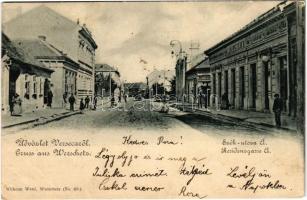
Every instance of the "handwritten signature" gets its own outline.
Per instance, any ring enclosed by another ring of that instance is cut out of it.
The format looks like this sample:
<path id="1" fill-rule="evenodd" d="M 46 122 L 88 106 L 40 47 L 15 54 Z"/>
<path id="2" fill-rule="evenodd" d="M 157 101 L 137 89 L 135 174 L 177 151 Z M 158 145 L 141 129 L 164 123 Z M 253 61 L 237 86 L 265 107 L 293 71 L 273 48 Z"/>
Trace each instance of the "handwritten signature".
<path id="1" fill-rule="evenodd" d="M 208 196 L 206 195 L 201 195 L 201 194 L 189 191 L 187 191 L 187 187 L 185 186 L 183 186 L 180 191 L 178 195 L 178 196 L 191 197 L 195 197 L 201 199 L 205 198 Z"/>
<path id="2" fill-rule="evenodd" d="M 192 165 L 191 168 L 192 169 L 188 169 L 184 166 L 181 168 L 179 173 L 180 175 L 191 176 L 191 178 L 187 181 L 187 185 L 189 185 L 196 175 L 209 175 L 213 174 L 211 173 L 209 168 L 205 168 L 205 165 L 202 165 L 202 169 L 199 169 L 201 168 L 194 166 L 196 165 Z"/>
<path id="3" fill-rule="evenodd" d="M 252 190 L 255 194 L 258 189 L 265 190 L 274 190 L 279 189 L 284 190 L 288 188 L 279 181 L 281 180 L 271 180 L 272 176 L 267 170 L 257 171 L 255 167 L 251 167 L 247 166 L 243 167 L 244 168 L 237 166 L 233 168 L 230 168 L 230 172 L 225 175 L 228 176 L 234 179 L 241 179 L 245 180 L 243 185 L 238 188 L 241 190 Z M 257 179 L 265 179 L 265 182 L 260 184 L 256 184 L 255 181 Z M 226 188 L 236 188 L 233 184 L 229 184 Z"/>

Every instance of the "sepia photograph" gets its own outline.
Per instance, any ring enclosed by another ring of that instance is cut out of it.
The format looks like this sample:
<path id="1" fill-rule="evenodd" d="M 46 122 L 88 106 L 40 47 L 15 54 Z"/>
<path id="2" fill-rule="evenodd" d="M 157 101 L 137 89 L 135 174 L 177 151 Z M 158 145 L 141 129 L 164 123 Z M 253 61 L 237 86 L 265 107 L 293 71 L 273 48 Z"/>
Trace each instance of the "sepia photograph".
<path id="1" fill-rule="evenodd" d="M 90 199 L 108 198 L 146 199 L 261 198 L 304 197 L 305 156 L 305 1 L 250 1 L 244 0 L 226 1 L 53 1 L 9 1 L 1 3 L 1 144 L 1 194 L 3 199 Z"/>

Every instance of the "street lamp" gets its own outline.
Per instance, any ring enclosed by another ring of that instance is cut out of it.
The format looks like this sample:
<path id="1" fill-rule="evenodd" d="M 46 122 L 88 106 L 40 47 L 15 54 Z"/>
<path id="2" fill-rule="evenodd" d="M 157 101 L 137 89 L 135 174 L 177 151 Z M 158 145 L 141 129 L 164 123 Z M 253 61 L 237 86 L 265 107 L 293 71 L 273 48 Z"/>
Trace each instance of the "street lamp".
<path id="1" fill-rule="evenodd" d="M 182 45 L 180 41 L 178 40 L 171 40 L 170 42 L 170 46 L 172 46 L 173 47 L 176 43 L 179 44 L 179 49 L 180 47 L 179 52 L 179 58 L 182 58 L 182 53 L 183 53 L 182 49 Z M 173 50 L 172 53 L 173 54 L 174 54 Z"/>

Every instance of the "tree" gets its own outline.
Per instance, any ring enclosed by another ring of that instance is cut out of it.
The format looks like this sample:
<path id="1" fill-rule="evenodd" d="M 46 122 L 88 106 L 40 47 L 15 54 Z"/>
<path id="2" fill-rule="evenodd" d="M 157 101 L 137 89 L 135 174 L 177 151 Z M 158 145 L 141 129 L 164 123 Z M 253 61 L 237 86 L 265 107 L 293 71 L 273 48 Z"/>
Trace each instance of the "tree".
<path id="1" fill-rule="evenodd" d="M 110 93 L 110 77 L 111 79 L 111 93 L 114 93 L 114 91 L 117 87 L 117 85 L 116 83 L 110 75 L 109 73 L 106 74 L 100 73 L 95 76 L 95 90 L 96 94 L 100 92 L 97 91 L 101 91 L 103 88 L 105 91 L 104 96 L 108 96 Z"/>
<path id="2" fill-rule="evenodd" d="M 152 86 L 154 96 L 156 93 L 157 92 L 157 94 L 163 94 L 164 90 L 163 84 L 161 83 L 154 83 Z M 157 90 L 156 89 L 157 86 Z"/>
<path id="3" fill-rule="evenodd" d="M 170 81 L 171 86 L 170 93 L 172 95 L 176 95 L 176 78 L 174 75 L 173 77 Z"/>

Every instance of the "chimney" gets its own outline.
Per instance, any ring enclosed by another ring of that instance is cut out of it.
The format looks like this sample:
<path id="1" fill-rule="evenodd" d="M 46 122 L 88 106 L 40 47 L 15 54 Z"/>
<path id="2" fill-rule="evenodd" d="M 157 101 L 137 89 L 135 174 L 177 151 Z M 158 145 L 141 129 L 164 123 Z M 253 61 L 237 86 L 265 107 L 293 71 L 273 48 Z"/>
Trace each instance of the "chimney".
<path id="1" fill-rule="evenodd" d="M 46 41 L 46 36 L 42 35 L 40 35 L 37 37 L 41 40 Z"/>

